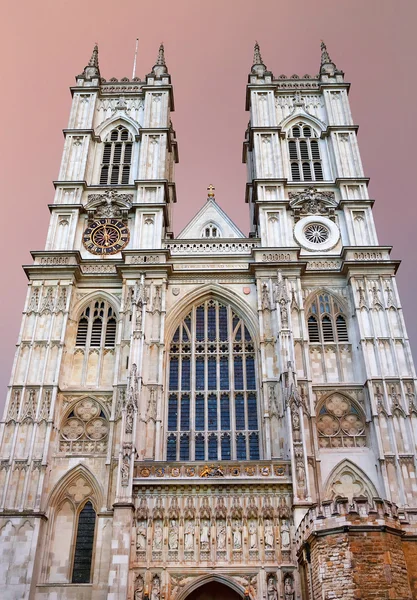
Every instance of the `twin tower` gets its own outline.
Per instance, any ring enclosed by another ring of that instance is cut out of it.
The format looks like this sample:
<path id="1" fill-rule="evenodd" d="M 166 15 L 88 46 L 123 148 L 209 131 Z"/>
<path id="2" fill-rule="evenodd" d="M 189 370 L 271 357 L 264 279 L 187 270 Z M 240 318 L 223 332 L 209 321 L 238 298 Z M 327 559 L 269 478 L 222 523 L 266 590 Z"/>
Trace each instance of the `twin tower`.
<path id="1" fill-rule="evenodd" d="M 97 48 L 71 91 L 73 98 L 45 248 L 32 253 L 34 263 L 25 267 L 29 285 L 0 434 L 0 597 L 4 600 L 178 600 L 220 597 L 251 600 L 410 599 L 417 596 L 417 494 L 416 473 L 417 407 L 415 373 L 395 280 L 398 262 L 390 259 L 390 248 L 379 245 L 348 97 L 349 85 L 322 43 L 319 75 L 274 76 L 265 66 L 256 43 L 245 103 L 251 117 L 242 148 L 247 170 L 246 201 L 250 215 L 250 233 L 245 236 L 217 204 L 213 186 L 199 212 L 176 238 L 172 232 L 172 209 L 177 197 L 173 174 L 179 153 L 171 118 L 175 99 L 162 45 L 155 65 L 145 79 L 103 79 L 100 73 Z"/>

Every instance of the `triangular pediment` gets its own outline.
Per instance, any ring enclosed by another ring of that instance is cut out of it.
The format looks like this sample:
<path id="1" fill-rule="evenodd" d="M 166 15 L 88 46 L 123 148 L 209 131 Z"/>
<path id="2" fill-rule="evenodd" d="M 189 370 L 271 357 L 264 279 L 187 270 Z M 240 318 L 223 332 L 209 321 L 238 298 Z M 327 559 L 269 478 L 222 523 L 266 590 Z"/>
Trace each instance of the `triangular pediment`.
<path id="1" fill-rule="evenodd" d="M 246 237 L 238 228 L 228 216 L 220 207 L 214 199 L 209 198 L 199 211 L 177 237 L 177 239 L 195 239 L 209 237 L 205 235 L 206 229 L 210 229 L 211 233 L 215 227 L 217 239 L 226 238 L 244 238 Z"/>

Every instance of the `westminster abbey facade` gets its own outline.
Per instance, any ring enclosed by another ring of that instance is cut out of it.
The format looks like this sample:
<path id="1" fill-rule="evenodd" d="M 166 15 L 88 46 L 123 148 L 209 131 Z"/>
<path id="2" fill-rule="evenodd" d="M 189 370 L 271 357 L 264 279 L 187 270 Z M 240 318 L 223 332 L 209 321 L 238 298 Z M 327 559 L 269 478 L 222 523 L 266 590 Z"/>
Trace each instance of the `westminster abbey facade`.
<path id="1" fill-rule="evenodd" d="M 265 66 L 257 43 L 245 97 L 250 118 L 242 147 L 247 168 L 246 202 L 250 217 L 250 234 L 243 234 L 222 210 L 211 184 L 198 212 L 178 236 L 173 236 L 172 214 L 177 198 L 173 172 L 179 156 L 171 115 L 174 108 L 173 88 L 161 45 L 155 66 L 145 78 L 104 79 L 100 73 L 97 48 L 72 90 L 72 104 L 44 251 L 32 252 L 33 263 L 25 267 L 29 285 L 0 434 L 0 596 L 2 600 L 197 600 L 218 597 L 252 600 L 409 599 L 417 596 L 417 405 L 415 373 L 395 279 L 398 262 L 390 259 L 390 248 L 379 244 L 348 97 L 349 85 L 322 43 L 319 75 L 275 76 Z"/>

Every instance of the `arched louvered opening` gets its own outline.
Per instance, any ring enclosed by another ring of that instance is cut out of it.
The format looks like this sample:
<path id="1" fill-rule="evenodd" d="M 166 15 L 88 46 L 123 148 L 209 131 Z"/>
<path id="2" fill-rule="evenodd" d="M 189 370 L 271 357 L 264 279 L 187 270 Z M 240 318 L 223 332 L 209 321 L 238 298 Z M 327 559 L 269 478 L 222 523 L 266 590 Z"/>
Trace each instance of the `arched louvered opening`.
<path id="1" fill-rule="evenodd" d="M 92 503 L 88 501 L 79 514 L 73 564 L 72 577 L 72 583 L 80 584 L 85 583 L 90 583 L 91 579 L 92 561 L 96 516 Z"/>
<path id="2" fill-rule="evenodd" d="M 319 330 L 318 322 L 316 317 L 312 316 L 310 316 L 308 320 L 308 327 L 309 341 L 312 342 L 317 343 L 320 341 Z"/>
<path id="3" fill-rule="evenodd" d="M 322 317 L 321 323 L 322 327 L 323 339 L 324 342 L 333 342 L 334 338 L 332 322 L 329 316 L 325 315 L 327 316 Z"/>
<path id="4" fill-rule="evenodd" d="M 103 341 L 106 348 L 115 348 L 117 323 L 113 309 L 105 300 L 96 300 L 86 307 L 79 319 L 75 345 L 79 347 L 94 347 L 98 348 L 103 346 Z"/>
<path id="5" fill-rule="evenodd" d="M 82 347 L 86 346 L 88 330 L 88 319 L 87 317 L 83 317 L 79 320 L 76 339 L 76 346 L 78 346 Z"/>
<path id="6" fill-rule="evenodd" d="M 348 334 L 346 320 L 342 315 L 338 315 L 336 319 L 336 326 L 338 341 L 341 342 L 348 342 Z"/>
<path id="7" fill-rule="evenodd" d="M 308 327 L 309 341 L 312 343 L 349 342 L 347 321 L 340 304 L 334 297 L 327 293 L 320 293 L 314 299 L 309 308 L 307 323 Z M 337 335 L 337 339 L 335 339 L 335 330 Z"/>
<path id="8" fill-rule="evenodd" d="M 111 131 L 104 145 L 100 177 L 100 185 L 116 185 L 129 183 L 133 145 L 131 136 L 128 130 L 121 125 Z"/>
<path id="9" fill-rule="evenodd" d="M 176 330 L 170 345 L 167 411 L 167 460 L 202 460 L 259 459 L 259 424 L 254 343 L 243 320 L 227 305 L 215 300 L 209 300 L 193 308 Z"/>
<path id="10" fill-rule="evenodd" d="M 318 135 L 312 127 L 299 123 L 291 128 L 288 133 L 288 146 L 291 170 L 291 177 L 293 181 L 323 181 L 323 172 L 319 146 Z"/>

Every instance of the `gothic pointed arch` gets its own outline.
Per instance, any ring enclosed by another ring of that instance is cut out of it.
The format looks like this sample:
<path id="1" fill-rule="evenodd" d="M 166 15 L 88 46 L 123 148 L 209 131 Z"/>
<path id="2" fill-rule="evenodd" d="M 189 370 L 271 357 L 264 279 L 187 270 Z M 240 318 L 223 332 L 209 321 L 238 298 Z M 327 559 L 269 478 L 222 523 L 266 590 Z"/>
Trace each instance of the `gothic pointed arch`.
<path id="1" fill-rule="evenodd" d="M 260 458 L 261 432 L 261 422 L 256 344 L 243 311 L 237 310 L 226 294 L 220 295 L 206 289 L 195 296 L 194 301 L 177 309 L 178 318 L 173 321 L 167 341 L 169 351 L 167 355 L 166 445 L 166 457 L 171 461 L 197 460 L 256 460 Z"/>
<path id="2" fill-rule="evenodd" d="M 109 133 L 116 127 L 120 125 L 124 126 L 129 130 L 132 135 L 133 139 L 138 136 L 140 131 L 140 127 L 139 123 L 135 121 L 127 115 L 122 116 L 118 115 L 116 116 L 112 116 L 107 119 L 97 127 L 95 132 L 97 136 L 99 136 L 101 140 L 104 140 Z"/>
<path id="3" fill-rule="evenodd" d="M 97 512 L 103 505 L 103 491 L 94 474 L 84 464 L 79 464 L 63 475 L 55 485 L 46 501 L 45 508 L 48 512 L 62 503 L 63 501 L 68 500 L 76 506 L 83 504 L 90 499 Z"/>
<path id="4" fill-rule="evenodd" d="M 82 314 L 84 309 L 95 299 L 99 300 L 102 299 L 109 303 L 117 314 L 119 313 L 121 305 L 121 301 L 114 295 L 104 290 L 99 291 L 95 290 L 84 295 L 73 307 L 71 313 L 71 318 L 77 322 Z"/>
<path id="5" fill-rule="evenodd" d="M 314 116 L 308 113 L 303 110 L 298 110 L 287 117 L 281 121 L 280 125 L 283 131 L 286 132 L 294 125 L 299 121 L 305 122 L 306 124 L 311 126 L 319 132 L 323 132 L 326 130 L 326 126 L 321 120 Z"/>
<path id="6" fill-rule="evenodd" d="M 176 597 L 176 600 L 184 600 L 195 591 L 210 583 L 215 582 L 223 585 L 229 588 L 235 592 L 241 597 L 245 597 L 245 587 L 234 578 L 219 572 L 218 574 L 214 574 L 204 575 L 200 577 L 193 578 L 190 583 L 181 586 L 182 588 Z"/>
<path id="7" fill-rule="evenodd" d="M 327 342 L 336 343 L 344 343 L 349 341 L 348 328 L 348 306 L 346 301 L 339 295 L 337 295 L 325 288 L 321 288 L 312 292 L 305 301 L 305 310 L 307 321 L 307 325 L 310 343 L 323 344 Z"/>
<path id="8" fill-rule="evenodd" d="M 329 500 L 333 500 L 339 497 L 347 497 L 351 502 L 354 497 L 366 497 L 370 503 L 373 498 L 380 496 L 374 484 L 361 468 L 348 459 L 345 459 L 336 465 L 329 475 L 325 487 L 325 499 Z"/>
<path id="9" fill-rule="evenodd" d="M 318 182 L 325 180 L 323 158 L 325 154 L 325 144 L 321 138 L 325 128 L 323 123 L 316 118 L 307 114 L 298 106 L 291 116 L 284 120 L 282 126 L 282 130 L 287 142 L 287 147 L 289 162 L 289 171 L 290 179 L 295 182 Z"/>

